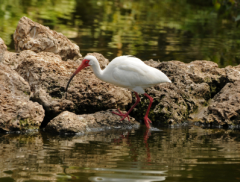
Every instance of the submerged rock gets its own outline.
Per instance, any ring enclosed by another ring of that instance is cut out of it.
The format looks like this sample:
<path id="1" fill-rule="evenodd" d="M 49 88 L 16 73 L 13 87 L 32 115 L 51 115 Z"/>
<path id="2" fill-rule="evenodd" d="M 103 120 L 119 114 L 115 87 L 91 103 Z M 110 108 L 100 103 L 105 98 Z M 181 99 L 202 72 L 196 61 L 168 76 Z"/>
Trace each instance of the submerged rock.
<path id="1" fill-rule="evenodd" d="M 70 59 L 75 60 L 82 57 L 79 51 L 79 47 L 62 34 L 52 30 L 38 23 L 34 22 L 30 19 L 26 17 L 22 17 L 19 22 L 16 30 L 13 37 L 14 39 L 15 45 L 15 49 L 18 53 L 24 50 L 31 50 L 38 53 L 39 52 L 51 52 L 60 55 L 60 57 L 64 60 Z"/>
<path id="2" fill-rule="evenodd" d="M 118 128 L 116 129 L 125 128 L 137 128 L 139 125 L 138 121 L 137 123 L 134 118 L 130 117 L 130 121 L 126 118 L 122 121 L 120 121 L 120 117 L 114 114 L 112 114 L 111 110 L 106 110 L 108 111 L 103 111 L 97 112 L 93 114 L 89 114 L 77 115 L 73 113 L 66 111 L 63 112 L 59 115 L 50 121 L 46 127 L 46 130 L 50 131 L 54 131 L 58 133 L 79 133 L 83 134 L 89 132 L 100 131 L 100 130 L 108 128 L 108 129 L 113 128 L 111 129 Z"/>
<path id="3" fill-rule="evenodd" d="M 20 76 L 16 72 L 12 70 L 7 66 L 0 63 L 0 86 L 1 84 L 0 91 L 0 128 L 6 131 L 17 130 L 21 130 L 38 129 L 42 122 L 44 117 L 44 111 L 41 105 L 35 102 L 29 101 L 30 93 L 30 88 L 27 82 Z"/>

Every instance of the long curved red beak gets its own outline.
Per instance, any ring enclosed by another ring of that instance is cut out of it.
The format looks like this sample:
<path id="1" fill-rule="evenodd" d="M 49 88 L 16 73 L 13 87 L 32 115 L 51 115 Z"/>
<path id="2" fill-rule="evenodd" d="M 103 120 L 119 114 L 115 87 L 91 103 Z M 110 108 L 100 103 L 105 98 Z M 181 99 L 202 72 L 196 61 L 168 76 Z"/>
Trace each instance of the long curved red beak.
<path id="1" fill-rule="evenodd" d="M 67 94 L 68 87 L 71 81 L 76 74 L 86 67 L 90 65 L 86 64 L 84 60 L 83 59 L 82 63 L 72 75 L 69 80 L 66 87 L 65 91 Z"/>

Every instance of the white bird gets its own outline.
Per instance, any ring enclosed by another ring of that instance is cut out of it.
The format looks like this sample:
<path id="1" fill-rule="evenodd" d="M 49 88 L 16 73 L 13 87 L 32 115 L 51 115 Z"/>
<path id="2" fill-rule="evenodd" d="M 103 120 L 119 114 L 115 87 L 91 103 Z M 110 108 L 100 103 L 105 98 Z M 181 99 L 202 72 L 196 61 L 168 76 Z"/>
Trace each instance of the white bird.
<path id="1" fill-rule="evenodd" d="M 84 68 L 90 65 L 96 77 L 105 82 L 107 82 L 117 86 L 127 88 L 131 90 L 135 93 L 137 99 L 135 103 L 125 115 L 118 109 L 119 113 L 112 112 L 122 117 L 121 121 L 122 120 L 127 117 L 129 119 L 128 115 L 133 109 L 140 101 L 139 94 L 144 94 L 150 101 L 148 108 L 144 117 L 144 121 L 147 128 L 150 128 L 149 124 L 152 121 L 148 118 L 148 114 L 153 101 L 153 99 L 143 90 L 154 85 L 166 82 L 171 82 L 170 80 L 164 73 L 157 69 L 149 66 L 139 59 L 135 57 L 131 56 L 119 56 L 112 60 L 104 70 L 101 70 L 99 63 L 96 57 L 91 55 L 87 55 L 83 60 L 81 64 L 73 74 L 69 80 L 66 87 L 66 93 L 68 88 L 69 84 L 74 76 Z"/>

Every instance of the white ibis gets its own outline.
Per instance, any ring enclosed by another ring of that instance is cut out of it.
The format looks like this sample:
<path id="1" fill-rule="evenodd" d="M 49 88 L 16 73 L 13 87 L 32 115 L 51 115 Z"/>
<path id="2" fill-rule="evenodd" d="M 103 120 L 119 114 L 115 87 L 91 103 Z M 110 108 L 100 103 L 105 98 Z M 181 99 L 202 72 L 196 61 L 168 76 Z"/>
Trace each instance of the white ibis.
<path id="1" fill-rule="evenodd" d="M 135 93 L 137 99 L 135 103 L 129 110 L 125 115 L 118 108 L 118 113 L 112 112 L 122 117 L 121 121 L 126 118 L 129 114 L 133 109 L 140 101 L 139 94 L 144 94 L 150 101 L 148 108 L 144 117 L 144 121 L 147 128 L 150 128 L 149 124 L 152 121 L 148 117 L 149 111 L 153 102 L 153 98 L 148 95 L 144 90 L 145 89 L 161 83 L 168 82 L 172 83 L 164 73 L 157 69 L 149 66 L 139 59 L 135 57 L 131 56 L 119 56 L 112 60 L 104 70 L 101 70 L 99 63 L 96 57 L 91 55 L 87 55 L 83 60 L 81 64 L 73 74 L 67 84 L 66 93 L 68 88 L 69 84 L 74 76 L 84 68 L 90 65 L 96 77 L 103 81 L 122 87 L 127 88 L 131 90 Z"/>

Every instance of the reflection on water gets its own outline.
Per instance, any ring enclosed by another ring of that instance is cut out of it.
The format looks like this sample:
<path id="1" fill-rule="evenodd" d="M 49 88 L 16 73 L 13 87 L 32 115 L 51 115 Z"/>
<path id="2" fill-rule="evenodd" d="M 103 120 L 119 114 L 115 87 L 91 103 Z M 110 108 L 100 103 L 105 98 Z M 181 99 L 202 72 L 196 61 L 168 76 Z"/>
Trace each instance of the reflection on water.
<path id="1" fill-rule="evenodd" d="M 183 0 L 179 1 L 173 0 L 130 0 L 55 0 L 47 1 L 25 0 L 0 0 L 0 36 L 13 51 L 14 45 L 12 37 L 18 22 L 22 16 L 26 16 L 37 22 L 50 27 L 50 28 L 62 33 L 79 45 L 83 56 L 90 52 L 97 52 L 101 53 L 110 60 L 117 56 L 129 54 L 134 55 L 143 60 L 147 60 L 151 59 L 164 61 L 177 60 L 188 62 L 195 60 L 210 60 L 215 62 L 222 66 L 240 64 L 240 31 L 239 27 L 240 21 L 240 4 L 238 0 L 221 1 Z"/>
<path id="2" fill-rule="evenodd" d="M 0 136 L 0 181 L 81 181 L 168 181 L 235 181 L 240 179 L 240 144 L 239 131 L 218 129 L 203 129 L 196 126 L 172 129 L 168 128 L 161 128 L 161 131 L 148 131 L 144 128 L 130 131 L 111 131 L 80 136 L 69 136 L 53 135 L 43 132 L 32 134 L 8 134 Z"/>

